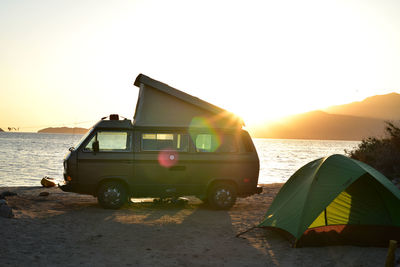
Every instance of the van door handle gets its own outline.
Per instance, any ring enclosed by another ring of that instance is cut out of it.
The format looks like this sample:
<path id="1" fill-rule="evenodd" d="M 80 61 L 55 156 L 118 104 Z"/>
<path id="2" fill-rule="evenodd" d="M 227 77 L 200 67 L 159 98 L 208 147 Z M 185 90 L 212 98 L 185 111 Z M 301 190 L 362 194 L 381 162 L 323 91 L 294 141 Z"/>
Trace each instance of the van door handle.
<path id="1" fill-rule="evenodd" d="M 182 171 L 186 170 L 186 166 L 172 166 L 174 167 L 170 167 L 169 170 L 172 171 Z"/>

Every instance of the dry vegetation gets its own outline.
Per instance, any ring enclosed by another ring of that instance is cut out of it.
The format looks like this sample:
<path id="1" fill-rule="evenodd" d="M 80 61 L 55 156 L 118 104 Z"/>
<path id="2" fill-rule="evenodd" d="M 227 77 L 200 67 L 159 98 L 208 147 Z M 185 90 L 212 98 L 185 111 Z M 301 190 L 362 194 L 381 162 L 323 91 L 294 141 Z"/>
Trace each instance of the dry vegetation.
<path id="1" fill-rule="evenodd" d="M 400 128 L 392 123 L 390 122 L 386 122 L 386 129 L 385 127 L 386 136 L 380 139 L 375 137 L 370 137 L 366 139 L 362 140 L 358 147 L 351 151 L 346 151 L 347 154 L 352 158 L 366 163 L 378 170 L 391 180 L 396 178 L 400 178 Z"/>

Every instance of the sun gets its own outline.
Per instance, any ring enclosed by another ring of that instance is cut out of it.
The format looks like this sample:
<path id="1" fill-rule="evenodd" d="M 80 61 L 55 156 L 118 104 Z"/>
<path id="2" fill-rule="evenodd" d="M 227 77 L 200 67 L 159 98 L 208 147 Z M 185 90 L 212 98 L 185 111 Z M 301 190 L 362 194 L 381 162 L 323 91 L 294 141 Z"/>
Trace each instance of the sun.
<path id="1" fill-rule="evenodd" d="M 274 94 L 268 95 L 266 94 L 262 94 L 256 98 L 242 98 L 228 104 L 227 109 L 243 119 L 246 126 L 254 126 L 281 120 L 283 118 L 292 115 L 309 111 L 314 107 L 310 105 L 302 105 L 302 102 L 295 98 L 289 98 Z"/>

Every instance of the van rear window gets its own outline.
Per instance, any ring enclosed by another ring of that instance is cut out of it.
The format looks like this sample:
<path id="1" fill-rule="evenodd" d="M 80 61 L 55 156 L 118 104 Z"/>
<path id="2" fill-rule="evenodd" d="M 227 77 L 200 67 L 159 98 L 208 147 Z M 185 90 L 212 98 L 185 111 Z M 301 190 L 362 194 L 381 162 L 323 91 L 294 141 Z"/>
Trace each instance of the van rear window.
<path id="1" fill-rule="evenodd" d="M 246 152 L 254 152 L 256 151 L 253 143 L 250 136 L 247 132 L 242 132 L 242 139 L 244 146 Z"/>
<path id="2" fill-rule="evenodd" d="M 188 151 L 188 135 L 184 134 L 176 133 L 143 133 L 141 139 L 142 147 L 142 151 L 152 151 L 169 150 L 173 150 L 185 152 Z"/>

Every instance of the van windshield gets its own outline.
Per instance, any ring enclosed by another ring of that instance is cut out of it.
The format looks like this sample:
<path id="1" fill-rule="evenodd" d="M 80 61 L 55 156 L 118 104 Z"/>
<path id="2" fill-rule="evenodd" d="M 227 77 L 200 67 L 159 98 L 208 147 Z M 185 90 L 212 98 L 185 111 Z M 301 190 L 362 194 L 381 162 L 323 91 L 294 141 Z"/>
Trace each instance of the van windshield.
<path id="1" fill-rule="evenodd" d="M 82 137 L 74 147 L 76 149 L 80 147 L 81 145 L 92 132 L 93 130 L 93 128 L 89 129 L 91 130 L 87 130 L 89 131 L 83 136 Z"/>

